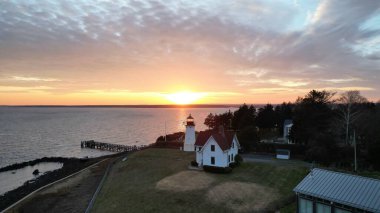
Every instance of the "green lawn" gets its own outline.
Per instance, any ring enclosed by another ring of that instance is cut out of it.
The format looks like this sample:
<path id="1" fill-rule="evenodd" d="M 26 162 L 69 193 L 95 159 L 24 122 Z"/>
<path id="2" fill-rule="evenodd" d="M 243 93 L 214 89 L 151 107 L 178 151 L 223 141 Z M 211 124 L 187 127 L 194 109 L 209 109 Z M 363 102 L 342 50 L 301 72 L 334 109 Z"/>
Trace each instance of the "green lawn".
<path id="1" fill-rule="evenodd" d="M 291 212 L 294 205 L 284 207 L 285 203 L 289 203 L 294 194 L 291 189 L 307 174 L 308 168 L 295 165 L 289 166 L 258 163 L 244 163 L 229 174 L 212 174 L 201 171 L 189 171 L 188 166 L 195 154 L 182 152 L 178 150 L 162 149 L 148 149 L 130 155 L 127 161 L 116 163 L 106 181 L 96 201 L 92 212 L 211 212 L 230 212 L 234 211 L 249 212 L 259 209 L 278 209 L 283 207 L 285 212 Z"/>

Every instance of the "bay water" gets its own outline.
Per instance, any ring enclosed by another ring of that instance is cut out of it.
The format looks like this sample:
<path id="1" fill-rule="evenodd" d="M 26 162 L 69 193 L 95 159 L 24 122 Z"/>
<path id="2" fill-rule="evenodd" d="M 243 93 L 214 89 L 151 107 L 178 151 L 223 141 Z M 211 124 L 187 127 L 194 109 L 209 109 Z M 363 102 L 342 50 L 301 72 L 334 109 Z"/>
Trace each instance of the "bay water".
<path id="1" fill-rule="evenodd" d="M 9 165 L 44 157 L 92 157 L 110 154 L 110 152 L 80 148 L 80 141 L 87 140 L 92 140 L 110 143 L 128 145 L 145 145 L 154 143 L 159 136 L 165 134 L 165 125 L 167 134 L 185 130 L 184 122 L 187 116 L 191 113 L 194 118 L 196 125 L 196 131 L 200 131 L 207 128 L 203 123 L 206 116 L 210 113 L 222 113 L 234 108 L 132 108 L 110 107 L 0 107 L 0 168 Z"/>

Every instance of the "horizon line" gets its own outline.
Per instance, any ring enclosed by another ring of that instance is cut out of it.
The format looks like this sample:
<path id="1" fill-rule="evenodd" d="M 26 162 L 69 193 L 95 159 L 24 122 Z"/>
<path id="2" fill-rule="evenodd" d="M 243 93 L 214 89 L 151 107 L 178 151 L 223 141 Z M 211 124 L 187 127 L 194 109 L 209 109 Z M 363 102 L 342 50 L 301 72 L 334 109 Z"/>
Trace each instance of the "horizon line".
<path id="1" fill-rule="evenodd" d="M 0 105 L 0 107 L 96 107 L 103 108 L 101 107 L 108 108 L 106 107 L 115 108 L 223 108 L 234 107 L 238 107 L 244 104 L 244 103 L 241 104 L 188 104 L 184 105 L 176 104 L 127 104 L 119 105 L 97 104 L 91 105 L 93 104 L 85 105 L 38 105 L 40 104 L 34 105 Z M 245 103 L 247 105 L 261 106 L 267 104 L 257 104 Z M 279 105 L 277 104 L 271 104 L 274 105 Z"/>

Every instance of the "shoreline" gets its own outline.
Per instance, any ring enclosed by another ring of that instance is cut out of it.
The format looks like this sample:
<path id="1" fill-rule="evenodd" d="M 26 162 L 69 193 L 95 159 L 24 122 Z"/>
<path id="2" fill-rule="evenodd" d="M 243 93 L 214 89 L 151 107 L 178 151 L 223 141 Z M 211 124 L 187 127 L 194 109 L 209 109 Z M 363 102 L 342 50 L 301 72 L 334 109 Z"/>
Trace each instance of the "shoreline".
<path id="1" fill-rule="evenodd" d="M 28 166 L 33 166 L 40 163 L 51 162 L 64 163 L 71 159 L 81 159 L 81 158 L 75 158 L 57 157 L 42 157 L 44 158 L 40 158 L 32 160 L 19 163 L 16 163 L 2 167 L 0 169 L 0 173 L 12 170 L 20 169 L 25 167 Z"/>
<path id="2" fill-rule="evenodd" d="M 60 169 L 48 172 L 40 176 L 32 181 L 27 181 L 21 186 L 17 188 L 7 192 L 0 196 L 0 211 L 4 210 L 9 206 L 21 199 L 30 193 L 37 189 L 55 181 L 63 178 L 69 175 L 79 171 L 95 163 L 99 162 L 104 159 L 117 157 L 126 153 L 124 152 L 114 154 L 91 158 L 75 158 L 53 157 L 46 157 L 25 162 L 21 163 L 17 163 L 7 166 L 0 168 L 0 172 L 3 172 L 22 168 L 27 166 L 31 166 L 35 165 L 39 163 L 48 162 L 56 162 L 63 163 L 63 167 Z"/>

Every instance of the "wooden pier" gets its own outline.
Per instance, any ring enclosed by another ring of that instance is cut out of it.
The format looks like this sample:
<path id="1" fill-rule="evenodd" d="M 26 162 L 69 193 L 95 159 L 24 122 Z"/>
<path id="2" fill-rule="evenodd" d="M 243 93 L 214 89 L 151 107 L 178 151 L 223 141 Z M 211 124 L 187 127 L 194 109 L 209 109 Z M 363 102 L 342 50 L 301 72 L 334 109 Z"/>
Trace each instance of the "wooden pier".
<path id="1" fill-rule="evenodd" d="M 81 141 L 81 148 L 87 148 L 96 149 L 114 152 L 124 152 L 135 151 L 147 148 L 152 145 L 143 145 L 135 146 L 137 145 L 132 146 L 115 144 L 99 142 L 93 140 L 89 140 L 87 141 Z"/>

